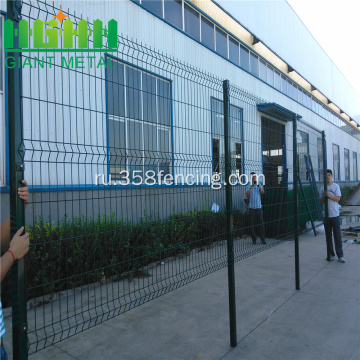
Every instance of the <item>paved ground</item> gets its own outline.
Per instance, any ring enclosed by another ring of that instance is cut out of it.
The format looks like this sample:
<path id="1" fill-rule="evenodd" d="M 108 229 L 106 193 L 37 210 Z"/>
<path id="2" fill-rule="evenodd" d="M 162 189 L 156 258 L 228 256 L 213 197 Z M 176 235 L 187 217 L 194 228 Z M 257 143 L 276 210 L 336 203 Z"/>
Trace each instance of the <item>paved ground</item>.
<path id="1" fill-rule="evenodd" d="M 30 359 L 94 359 L 155 360 L 198 359 L 202 360 L 221 359 L 227 360 L 240 359 L 340 359 L 360 359 L 360 245 L 344 245 L 344 251 L 347 262 L 343 265 L 336 261 L 325 262 L 325 237 L 302 236 L 300 245 L 301 253 L 301 291 L 295 291 L 294 268 L 294 243 L 288 242 L 236 263 L 237 321 L 238 346 L 232 349 L 229 345 L 227 282 L 227 269 L 218 271 L 171 293 L 73 337 L 34 355 Z"/>
<path id="2" fill-rule="evenodd" d="M 216 360 L 307 359 L 323 359 L 356 360 L 360 358 L 360 245 L 344 244 L 345 265 L 337 261 L 325 262 L 325 236 L 302 235 L 300 239 L 301 291 L 295 291 L 294 266 L 294 242 L 285 242 L 280 245 L 236 263 L 237 331 L 238 344 L 236 348 L 229 347 L 228 299 L 227 294 L 227 269 L 220 270 L 203 278 L 51 347 L 32 355 L 30 359 L 61 359 L 68 360 L 73 359 L 176 360 Z"/>

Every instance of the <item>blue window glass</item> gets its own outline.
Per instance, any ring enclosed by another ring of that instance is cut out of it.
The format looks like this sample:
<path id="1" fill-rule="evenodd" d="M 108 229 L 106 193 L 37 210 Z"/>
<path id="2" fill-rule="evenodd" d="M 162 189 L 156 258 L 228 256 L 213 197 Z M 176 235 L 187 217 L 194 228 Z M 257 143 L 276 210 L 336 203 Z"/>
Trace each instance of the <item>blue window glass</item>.
<path id="1" fill-rule="evenodd" d="M 358 172 L 357 157 L 357 153 L 355 152 L 353 152 L 353 180 L 358 180 Z"/>
<path id="2" fill-rule="evenodd" d="M 254 76 L 259 76 L 259 61 L 258 56 L 251 52 L 250 55 L 250 61 L 251 69 L 250 69 L 252 74 L 256 75 Z"/>
<path id="3" fill-rule="evenodd" d="M 125 121 L 121 121 L 116 118 L 109 117 L 109 124 L 108 122 L 109 130 L 108 135 L 109 157 L 109 169 L 111 174 L 114 174 L 117 179 L 120 178 L 120 172 L 126 169 L 126 138 Z"/>
<path id="4" fill-rule="evenodd" d="M 158 118 L 158 123 L 164 125 L 170 126 L 171 124 L 171 105 L 170 88 L 170 84 L 168 81 L 160 80 L 162 79 L 157 79 L 158 83 L 158 107 L 159 111 Z"/>
<path id="5" fill-rule="evenodd" d="M 223 56 L 227 58 L 227 34 L 223 31 L 220 28 L 216 27 L 216 51 Z"/>
<path id="6" fill-rule="evenodd" d="M 281 90 L 285 95 L 287 92 L 287 82 L 285 77 L 283 76 L 281 76 Z"/>
<path id="7" fill-rule="evenodd" d="M 221 181 L 225 180 L 224 176 L 225 166 L 224 156 L 225 152 L 224 142 L 224 129 L 223 102 L 218 100 L 213 99 L 211 100 L 212 118 L 212 140 L 213 162 L 213 172 L 221 172 Z M 242 172 L 242 110 L 234 106 L 230 105 L 230 132 L 231 136 L 230 140 L 231 156 L 231 163 L 232 173 L 237 173 L 239 176 Z"/>
<path id="8" fill-rule="evenodd" d="M 264 61 L 260 59 L 260 79 L 261 79 L 266 82 L 267 76 L 267 69 L 265 61 Z"/>
<path id="9" fill-rule="evenodd" d="M 333 144 L 333 177 L 334 181 L 339 181 L 340 179 L 340 159 L 339 146 L 335 144 Z"/>
<path id="10" fill-rule="evenodd" d="M 309 94 L 305 94 L 307 95 L 307 106 L 310 110 L 311 108 L 311 98 Z"/>
<path id="11" fill-rule="evenodd" d="M 287 80 L 287 95 L 291 97 L 292 97 L 292 82 L 289 80 Z"/>
<path id="12" fill-rule="evenodd" d="M 112 60 L 112 66 L 118 66 L 114 69 L 109 68 L 106 76 L 108 115 L 109 170 L 114 179 L 121 179 L 120 171 L 125 170 L 129 171 L 132 179 L 132 171 L 140 171 L 140 175 L 144 178 L 144 171 L 152 170 L 158 173 L 159 169 L 169 173 L 172 159 L 171 148 L 171 83 L 157 76 L 128 65 Z"/>
<path id="13" fill-rule="evenodd" d="M 306 106 L 307 106 L 307 96 L 305 91 L 303 91 L 302 102 L 303 105 Z"/>
<path id="14" fill-rule="evenodd" d="M 229 59 L 236 64 L 239 65 L 239 43 L 235 40 L 233 38 L 229 37 Z"/>
<path id="15" fill-rule="evenodd" d="M 182 4 L 181 0 L 168 0 L 164 1 L 164 11 L 165 19 L 181 29 L 182 29 Z"/>
<path id="16" fill-rule="evenodd" d="M 142 112 L 141 109 L 142 104 L 141 103 L 141 72 L 131 67 L 126 67 L 126 88 L 127 108 L 127 116 L 137 120 L 141 119 Z"/>
<path id="17" fill-rule="evenodd" d="M 268 65 L 267 68 L 267 83 L 271 85 L 272 86 L 274 86 L 274 69 Z"/>
<path id="18" fill-rule="evenodd" d="M 281 80 L 280 73 L 277 71 L 275 71 L 274 74 L 274 87 L 279 90 L 281 89 Z"/>
<path id="19" fill-rule="evenodd" d="M 350 164 L 349 151 L 348 149 L 344 149 L 344 156 L 345 174 L 345 181 L 350 181 Z"/>
<path id="20" fill-rule="evenodd" d="M 185 3 L 184 4 L 184 13 L 185 31 L 190 35 L 194 37 L 195 39 L 200 40 L 200 22 L 199 13 Z"/>
<path id="21" fill-rule="evenodd" d="M 240 49 L 240 66 L 244 69 L 248 71 L 250 70 L 249 61 L 249 50 L 243 46 L 241 44 Z"/>
<path id="22" fill-rule="evenodd" d="M 303 93 L 301 89 L 299 87 L 298 92 L 298 102 L 302 104 L 303 100 Z"/>
<path id="23" fill-rule="evenodd" d="M 297 101 L 298 93 L 297 95 L 298 90 L 296 85 L 295 84 L 294 82 L 292 85 L 293 89 L 292 90 L 292 98 Z"/>
<path id="24" fill-rule="evenodd" d="M 107 93 L 112 95 L 108 97 L 108 113 L 117 116 L 125 116 L 124 79 L 124 66 L 118 62 L 111 59 L 111 66 L 107 70 Z"/>
<path id="25" fill-rule="evenodd" d="M 299 173 L 300 177 L 303 181 L 307 180 L 306 175 L 306 166 L 305 159 L 304 155 L 308 155 L 309 153 L 309 135 L 306 133 L 301 131 L 297 131 L 297 149 L 298 155 Z"/>
<path id="26" fill-rule="evenodd" d="M 214 24 L 202 16 L 201 17 L 201 42 L 205 45 L 214 50 L 215 49 L 214 38 Z"/>
<path id="27" fill-rule="evenodd" d="M 144 117 L 144 121 L 148 121 L 151 122 L 156 123 L 156 116 L 157 118 L 156 111 L 156 78 L 153 76 L 143 73 L 143 85 L 142 83 L 143 89 Z"/>
<path id="28" fill-rule="evenodd" d="M 162 1 L 160 0 L 142 0 L 141 4 L 158 15 L 162 17 L 163 16 L 162 5 Z"/>

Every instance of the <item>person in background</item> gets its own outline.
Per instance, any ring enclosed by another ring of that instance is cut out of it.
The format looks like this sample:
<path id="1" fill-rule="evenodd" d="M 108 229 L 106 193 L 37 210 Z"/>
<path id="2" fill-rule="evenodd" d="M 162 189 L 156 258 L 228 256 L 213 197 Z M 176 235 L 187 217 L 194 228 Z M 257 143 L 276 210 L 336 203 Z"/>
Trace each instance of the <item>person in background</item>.
<path id="1" fill-rule="evenodd" d="M 255 223 L 255 218 L 257 218 L 259 223 L 260 229 L 260 235 L 262 244 L 266 244 L 265 237 L 265 231 L 263 218 L 263 214 L 261 200 L 261 194 L 265 194 L 265 192 L 262 185 L 257 182 L 257 177 L 255 172 L 251 172 L 251 180 L 248 184 L 246 190 L 246 194 L 249 199 L 249 207 L 250 223 L 252 242 L 254 244 L 256 244 L 256 235 L 254 223 Z"/>
<path id="2" fill-rule="evenodd" d="M 0 225 L 0 239 L 1 253 L 2 255 L 0 259 L 0 280 L 2 281 L 12 265 L 14 265 L 15 261 L 23 257 L 29 251 L 29 234 L 27 233 L 21 235 L 25 227 L 21 227 L 16 233 L 10 241 L 10 216 Z M 0 299 L 0 336 L 1 340 L 0 357 L 1 360 L 8 360 L 8 356 L 3 343 L 3 338 L 6 333 L 2 310 L 1 297 Z M 18 195 L 25 203 L 26 208 L 29 198 L 29 193 L 26 180 L 21 181 L 25 186 L 18 188 Z"/>
<path id="3" fill-rule="evenodd" d="M 327 182 L 327 191 L 325 192 L 323 186 L 320 191 L 322 195 L 319 201 L 323 204 L 327 196 L 328 200 L 328 218 L 325 222 L 325 227 L 326 239 L 327 245 L 330 251 L 330 259 L 326 259 L 329 261 L 335 257 L 335 255 L 333 247 L 332 234 L 334 234 L 335 250 L 338 257 L 339 262 L 345 263 L 345 260 L 343 254 L 341 234 L 339 212 L 339 202 L 342 196 L 341 191 L 339 185 L 333 182 L 333 177 L 332 170 L 328 169 L 326 174 Z"/>

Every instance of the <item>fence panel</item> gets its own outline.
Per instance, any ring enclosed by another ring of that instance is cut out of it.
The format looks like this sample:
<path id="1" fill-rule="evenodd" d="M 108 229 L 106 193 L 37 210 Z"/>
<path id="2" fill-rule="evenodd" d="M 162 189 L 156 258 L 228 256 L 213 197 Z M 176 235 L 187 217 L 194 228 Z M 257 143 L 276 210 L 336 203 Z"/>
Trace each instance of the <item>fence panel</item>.
<path id="1" fill-rule="evenodd" d="M 63 52 L 46 53 L 22 52 L 22 61 L 38 65 L 23 67 L 22 90 L 25 176 L 32 192 L 26 220 L 31 237 L 31 248 L 26 258 L 27 278 L 28 338 L 30 354 L 67 338 L 228 265 L 225 186 L 230 180 L 225 177 L 225 150 L 223 80 L 123 36 L 118 36 L 118 50 L 110 55 L 97 52 L 76 54 L 84 57 L 85 68 L 71 66 L 71 54 Z M 232 203 L 234 254 L 235 262 L 278 244 L 294 235 L 294 196 L 291 180 L 294 173 L 292 139 L 292 122 L 297 115 L 287 111 L 280 120 L 274 118 L 265 101 L 230 83 L 229 123 L 232 183 Z M 264 175 L 259 181 L 264 183 L 265 193 L 262 197 L 265 244 L 253 242 L 252 234 L 262 235 L 261 224 L 252 224 L 245 198 L 251 171 Z M 31 30 L 37 18 L 48 21 L 61 9 L 47 3 L 23 1 L 22 15 Z M 76 29 L 81 17 L 71 14 Z M 2 299 L 5 304 L 11 303 L 5 292 Z"/>

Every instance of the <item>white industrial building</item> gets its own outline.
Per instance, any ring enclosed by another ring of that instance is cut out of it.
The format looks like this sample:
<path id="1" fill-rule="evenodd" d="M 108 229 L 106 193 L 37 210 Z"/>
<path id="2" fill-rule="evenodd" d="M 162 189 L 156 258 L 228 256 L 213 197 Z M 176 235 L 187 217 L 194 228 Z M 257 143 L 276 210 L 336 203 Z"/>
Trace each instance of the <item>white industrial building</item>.
<path id="1" fill-rule="evenodd" d="M 144 175 L 146 170 L 163 171 L 172 175 L 193 173 L 196 167 L 202 175 L 222 171 L 223 139 L 222 130 L 216 131 L 216 122 L 222 118 L 222 89 L 208 88 L 191 81 L 190 69 L 195 69 L 216 79 L 228 80 L 254 100 L 253 105 L 236 97 L 231 98 L 231 116 L 234 121 L 232 149 L 238 172 L 248 174 L 253 170 L 266 174 L 266 165 L 275 162 L 279 171 L 270 184 L 279 184 L 284 168 L 289 168 L 288 183 L 292 182 L 292 116 L 298 117 L 298 153 L 312 155 L 316 180 L 321 181 L 321 131 L 325 131 L 327 148 L 327 165 L 334 170 L 334 180 L 342 186 L 358 184 L 359 175 L 358 163 L 360 155 L 360 103 L 358 95 L 314 39 L 286 1 L 268 2 L 247 1 L 231 2 L 168 0 L 54 2 L 49 5 L 24 3 L 22 12 L 34 20 L 33 10 L 39 8 L 36 16 L 48 21 L 61 9 L 69 17 L 87 18 L 89 23 L 98 18 L 105 24 L 112 19 L 117 20 L 120 43 L 118 52 L 108 53 L 115 70 L 104 67 L 64 70 L 60 65 L 60 53 L 55 54 L 55 68 L 23 67 L 23 100 L 25 161 L 32 165 L 25 167 L 25 178 L 30 182 L 34 202 L 38 201 L 38 208 L 34 207 L 34 213 L 44 212 L 45 202 L 49 206 L 45 212 L 61 217 L 68 212 L 67 202 L 71 202 L 71 213 L 80 215 L 86 208 L 94 216 L 117 196 L 104 196 L 104 191 L 125 191 L 125 186 L 96 188 L 102 194 L 94 197 L 94 174 L 104 174 L 107 182 L 110 174 L 116 179 L 120 170 L 137 171 Z M 0 180 L 2 209 L 8 206 L 8 161 L 5 56 L 1 50 L 0 103 L 1 123 Z M 139 202 L 141 190 L 151 197 L 161 197 L 165 185 L 159 182 L 156 187 L 131 187 L 132 195 Z M 214 199 L 204 199 L 198 191 L 199 199 L 190 204 L 181 204 L 173 190 L 168 204 L 187 210 L 204 202 L 210 207 Z M 142 199 L 141 209 L 157 210 L 157 201 L 148 204 Z M 1 2 L 0 24 L 2 29 L 6 14 L 6 2 Z M 62 209 L 52 209 L 52 199 L 63 203 Z M 159 55 L 159 66 L 153 59 L 152 51 Z M 162 68 L 161 57 L 166 58 L 168 66 Z M 94 205 L 94 198 L 108 200 Z M 273 173 L 274 169 L 268 169 L 269 177 Z M 170 206 L 162 214 L 171 212 Z M 300 168 L 305 166 L 300 158 Z M 96 60 L 102 55 L 96 52 Z M 76 206 L 72 200 L 80 200 Z"/>

